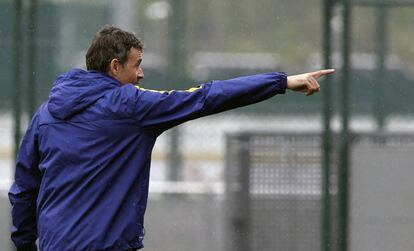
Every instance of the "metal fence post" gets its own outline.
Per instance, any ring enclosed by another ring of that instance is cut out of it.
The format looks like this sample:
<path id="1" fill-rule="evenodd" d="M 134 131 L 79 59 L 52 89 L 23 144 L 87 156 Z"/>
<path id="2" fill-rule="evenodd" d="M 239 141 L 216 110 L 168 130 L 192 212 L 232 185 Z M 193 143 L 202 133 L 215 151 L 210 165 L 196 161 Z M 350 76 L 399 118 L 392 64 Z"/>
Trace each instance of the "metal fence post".
<path id="1" fill-rule="evenodd" d="M 384 104 L 384 85 L 386 82 L 387 73 L 386 75 L 387 47 L 387 35 L 388 7 L 383 5 L 379 5 L 376 10 L 377 12 L 376 22 L 377 40 L 377 52 L 376 50 L 377 58 L 376 81 L 375 96 L 375 101 L 374 103 L 375 107 L 375 111 L 378 128 L 380 130 L 382 130 L 384 126 L 385 116 L 385 110 L 386 104 Z"/>
<path id="2" fill-rule="evenodd" d="M 31 0 L 30 9 L 29 19 L 28 42 L 28 64 L 29 78 L 27 90 L 27 100 L 28 98 L 27 106 L 27 110 L 29 118 L 33 117 L 37 104 L 37 95 L 36 84 L 37 80 L 36 73 L 37 46 L 37 24 L 38 26 L 37 18 L 38 0 Z"/>
<path id="3" fill-rule="evenodd" d="M 350 110 L 349 106 L 350 88 L 350 58 L 351 48 L 350 44 L 351 38 L 351 7 L 350 0 L 343 0 L 342 21 L 343 25 L 342 38 L 342 76 L 340 92 L 341 94 L 341 115 L 342 119 L 341 124 L 342 129 L 340 134 L 339 157 L 338 182 L 338 211 L 339 217 L 338 221 L 339 233 L 338 239 L 339 251 L 348 251 L 348 224 L 349 214 L 348 210 L 349 206 L 348 204 L 349 200 L 349 186 L 348 182 L 349 178 L 349 116 Z"/>
<path id="4" fill-rule="evenodd" d="M 249 229 L 250 223 L 250 155 L 250 134 L 243 133 L 238 135 L 236 141 L 238 145 L 236 155 L 238 159 L 238 164 L 237 169 L 238 174 L 236 178 L 233 182 L 237 182 L 235 184 L 231 183 L 232 196 L 234 197 L 234 205 L 232 205 L 233 209 L 231 211 L 231 231 L 233 232 L 232 237 L 230 250 L 245 251 L 250 251 L 250 233 Z"/>
<path id="5" fill-rule="evenodd" d="M 13 99 L 13 107 L 14 127 L 13 131 L 14 137 L 14 150 L 13 155 L 16 159 L 21 137 L 20 126 L 21 128 L 21 102 L 20 98 L 21 82 L 21 75 L 22 73 L 21 62 L 20 62 L 22 54 L 21 52 L 22 48 L 21 25 L 22 4 L 21 0 L 16 0 L 14 5 L 15 9 L 14 30 L 13 48 L 14 54 L 14 68 Z"/>
<path id="6" fill-rule="evenodd" d="M 21 102 L 20 98 L 21 80 L 21 75 L 22 71 L 20 59 L 21 59 L 22 42 L 21 35 L 21 24 L 22 4 L 21 0 L 14 0 L 14 22 L 13 45 L 13 58 L 14 62 L 13 81 L 13 91 L 12 95 L 14 99 L 12 104 L 14 125 L 13 132 L 14 143 L 13 152 L 13 157 L 14 159 L 12 169 L 14 172 L 14 167 L 17 156 L 18 151 L 21 137 L 20 126 L 21 128 Z M 15 250 L 14 244 L 10 241 L 10 250 Z M 14 181 L 14 176 L 10 178 Z"/>
<path id="7" fill-rule="evenodd" d="M 250 162 L 250 135 L 244 135 L 241 140 L 242 147 L 241 148 L 241 167 L 240 165 L 241 171 L 241 187 L 240 210 L 240 214 L 242 221 L 241 220 L 240 230 L 242 231 L 239 242 L 241 244 L 240 251 L 250 251 L 250 241 L 249 239 L 250 233 L 249 229 L 250 223 L 250 167 L 251 169 Z"/>
<path id="8" fill-rule="evenodd" d="M 321 227 L 321 251 L 331 251 L 331 212 L 330 189 L 330 180 L 331 146 L 331 115 L 332 104 L 331 97 L 331 85 L 330 77 L 328 77 L 324 80 L 323 91 L 323 134 L 322 151 L 323 155 L 322 160 L 322 184 Z M 326 69 L 331 68 L 331 22 L 333 5 L 330 0 L 324 0 L 324 7 L 323 24 L 324 28 L 323 39 L 324 67 Z"/>
<path id="9" fill-rule="evenodd" d="M 185 30 L 186 22 L 185 18 L 186 12 L 185 10 L 186 6 L 186 0 L 173 0 L 175 1 L 170 1 L 172 9 L 171 19 L 169 23 L 169 43 L 168 48 L 169 58 L 168 77 L 173 81 L 175 85 L 184 80 L 186 73 L 186 51 L 185 40 L 186 28 Z M 180 135 L 180 131 L 178 127 L 176 127 L 170 130 L 169 161 L 169 178 L 173 181 L 177 181 L 181 179 L 182 153 L 181 154 Z"/>

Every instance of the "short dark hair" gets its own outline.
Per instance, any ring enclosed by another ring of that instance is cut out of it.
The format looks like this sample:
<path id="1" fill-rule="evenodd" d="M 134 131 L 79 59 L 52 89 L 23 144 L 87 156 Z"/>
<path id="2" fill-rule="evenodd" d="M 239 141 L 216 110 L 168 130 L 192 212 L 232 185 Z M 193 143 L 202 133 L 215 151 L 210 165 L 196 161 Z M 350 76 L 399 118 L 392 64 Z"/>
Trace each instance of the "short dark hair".
<path id="1" fill-rule="evenodd" d="M 106 25 L 102 28 L 96 33 L 88 50 L 86 54 L 86 62 L 87 70 L 95 70 L 105 72 L 107 72 L 111 60 L 115 58 L 119 60 L 122 65 L 126 63 L 128 59 L 128 53 L 132 47 L 140 50 L 141 52 L 143 49 L 143 43 L 133 33 L 125 31 L 119 28 L 112 26 Z"/>

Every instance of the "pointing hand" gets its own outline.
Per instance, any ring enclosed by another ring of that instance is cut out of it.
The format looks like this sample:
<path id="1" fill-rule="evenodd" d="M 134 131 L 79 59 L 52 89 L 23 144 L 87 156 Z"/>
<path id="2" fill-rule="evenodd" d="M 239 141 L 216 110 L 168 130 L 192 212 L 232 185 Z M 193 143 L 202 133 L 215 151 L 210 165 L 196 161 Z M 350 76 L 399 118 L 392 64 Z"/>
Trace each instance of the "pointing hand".
<path id="1" fill-rule="evenodd" d="M 306 93 L 306 96 L 312 95 L 315 92 L 319 92 L 320 90 L 320 86 L 318 82 L 317 83 L 317 79 L 325 75 L 331 74 L 335 72 L 335 69 L 324 69 L 326 70 L 321 70 L 313 72 L 296 75 L 288 76 L 287 81 L 287 88 L 294 91 L 298 91 Z"/>

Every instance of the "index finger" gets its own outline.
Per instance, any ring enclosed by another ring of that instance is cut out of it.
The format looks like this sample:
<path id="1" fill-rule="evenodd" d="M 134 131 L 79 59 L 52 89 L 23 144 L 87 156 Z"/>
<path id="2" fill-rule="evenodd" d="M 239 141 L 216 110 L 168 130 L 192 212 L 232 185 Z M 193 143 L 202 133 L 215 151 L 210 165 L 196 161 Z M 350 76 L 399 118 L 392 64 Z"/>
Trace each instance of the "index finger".
<path id="1" fill-rule="evenodd" d="M 335 72 L 335 69 L 323 69 L 325 70 L 321 70 L 313 72 L 311 74 L 313 77 L 318 78 L 325 75 L 331 74 Z"/>

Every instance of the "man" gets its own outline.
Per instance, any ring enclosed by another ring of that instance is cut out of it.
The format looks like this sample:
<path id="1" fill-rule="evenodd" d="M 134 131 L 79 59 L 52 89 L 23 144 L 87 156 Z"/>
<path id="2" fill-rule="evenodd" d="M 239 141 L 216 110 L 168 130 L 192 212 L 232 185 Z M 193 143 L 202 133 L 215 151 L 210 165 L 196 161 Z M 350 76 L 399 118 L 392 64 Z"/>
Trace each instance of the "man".
<path id="1" fill-rule="evenodd" d="M 9 197 L 12 204 L 12 239 L 19 250 L 37 250 L 35 242 L 38 237 L 41 251 L 126 250 L 135 250 L 143 247 L 144 228 L 143 224 L 148 192 L 151 152 L 157 137 L 170 128 L 189 120 L 258 102 L 283 93 L 288 89 L 305 92 L 308 96 L 321 89 L 316 79 L 335 70 L 326 70 L 288 77 L 283 73 L 268 73 L 222 81 L 213 81 L 185 91 L 153 91 L 134 86 L 145 76 L 141 67 L 143 55 L 143 44 L 133 34 L 114 27 L 106 26 L 96 34 L 86 55 L 87 71 L 74 69 L 58 77 L 54 83 L 48 99 L 36 112 L 26 132 L 17 157 L 15 180 L 9 192 Z"/>

